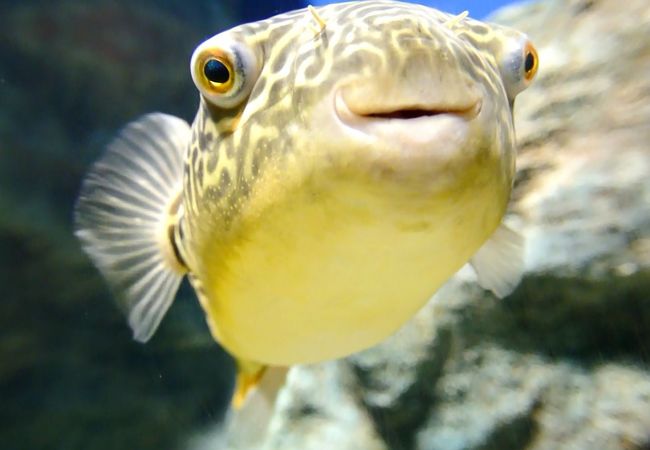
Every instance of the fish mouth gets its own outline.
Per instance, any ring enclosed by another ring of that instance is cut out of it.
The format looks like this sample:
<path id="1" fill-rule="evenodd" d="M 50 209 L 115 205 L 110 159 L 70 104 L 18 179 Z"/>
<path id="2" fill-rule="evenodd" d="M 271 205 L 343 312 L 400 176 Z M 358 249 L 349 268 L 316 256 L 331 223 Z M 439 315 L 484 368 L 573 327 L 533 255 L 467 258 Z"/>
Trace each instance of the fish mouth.
<path id="1" fill-rule="evenodd" d="M 406 107 L 399 109 L 382 112 L 374 112 L 359 114 L 359 116 L 371 119 L 384 119 L 407 120 L 415 119 L 423 117 L 431 117 L 450 114 L 461 116 L 467 119 L 470 119 L 476 116 L 480 111 L 480 103 L 478 102 L 471 106 L 463 108 L 445 109 L 433 108 L 427 109 L 419 107 Z"/>
<path id="2" fill-rule="evenodd" d="M 356 104 L 346 101 L 343 91 L 338 91 L 335 95 L 335 109 L 339 118 L 346 122 L 350 122 L 356 120 L 394 120 L 407 121 L 416 119 L 427 118 L 449 115 L 457 116 L 466 120 L 470 120 L 476 117 L 481 111 L 482 102 L 480 98 L 476 97 L 470 97 L 464 101 L 460 101 L 456 104 L 395 104 L 378 105 L 375 101 L 369 104 Z"/>

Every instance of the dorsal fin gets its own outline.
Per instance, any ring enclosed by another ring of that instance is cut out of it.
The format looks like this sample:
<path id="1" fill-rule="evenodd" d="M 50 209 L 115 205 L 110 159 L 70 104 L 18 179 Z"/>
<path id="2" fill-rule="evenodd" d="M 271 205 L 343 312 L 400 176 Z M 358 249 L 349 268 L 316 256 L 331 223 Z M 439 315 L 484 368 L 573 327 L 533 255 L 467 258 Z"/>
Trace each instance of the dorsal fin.
<path id="1" fill-rule="evenodd" d="M 190 126 L 180 118 L 154 112 L 127 125 L 109 145 L 105 153 L 92 167 L 83 183 L 75 211 L 75 232 L 83 247 L 102 274 L 115 294 L 121 307 L 127 314 L 135 339 L 142 342 L 147 341 L 153 334 L 172 303 L 186 269 L 175 256 L 173 227 L 178 223 L 175 214 L 180 202 L 184 151 L 190 139 Z"/>

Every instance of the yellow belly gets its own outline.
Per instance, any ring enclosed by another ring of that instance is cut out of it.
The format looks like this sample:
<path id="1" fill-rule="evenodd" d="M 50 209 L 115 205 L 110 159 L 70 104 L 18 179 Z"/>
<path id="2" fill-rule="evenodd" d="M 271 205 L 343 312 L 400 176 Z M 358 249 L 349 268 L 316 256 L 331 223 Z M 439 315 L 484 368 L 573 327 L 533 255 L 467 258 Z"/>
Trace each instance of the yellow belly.
<path id="1" fill-rule="evenodd" d="M 420 309 L 438 288 L 466 262 L 497 226 L 501 218 L 503 201 L 495 201 L 493 189 L 469 189 L 459 193 L 441 193 L 423 198 L 408 197 L 395 202 L 395 196 L 368 192 L 367 186 L 338 182 L 331 189 L 303 190 L 267 210 L 244 227 L 230 243 L 207 249 L 203 254 L 204 270 L 202 281 L 205 293 L 203 301 L 213 333 L 222 345 L 237 357 L 272 365 L 287 365 L 313 362 L 345 356 L 374 345 L 393 333 Z"/>

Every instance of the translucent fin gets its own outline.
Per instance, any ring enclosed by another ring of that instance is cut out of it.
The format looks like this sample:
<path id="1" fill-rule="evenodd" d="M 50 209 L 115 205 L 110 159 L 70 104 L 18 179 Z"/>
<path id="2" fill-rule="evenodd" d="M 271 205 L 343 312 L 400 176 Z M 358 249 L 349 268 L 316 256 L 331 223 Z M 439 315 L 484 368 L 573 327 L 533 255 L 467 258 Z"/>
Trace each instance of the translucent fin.
<path id="1" fill-rule="evenodd" d="M 264 440 L 270 421 L 272 417 L 277 396 L 286 379 L 288 368 L 278 367 L 265 367 L 255 382 L 254 386 L 250 386 L 241 404 L 230 410 L 226 418 L 223 431 L 225 435 L 224 438 L 228 444 L 224 448 L 257 448 Z M 237 381 L 239 385 L 240 371 Z"/>
<path id="2" fill-rule="evenodd" d="M 251 363 L 239 360 L 237 362 L 237 373 L 235 391 L 233 395 L 232 404 L 235 409 L 239 409 L 244 403 L 250 391 L 258 385 L 268 367 L 255 363 Z"/>
<path id="3" fill-rule="evenodd" d="M 486 289 L 491 290 L 497 297 L 504 297 L 511 293 L 520 281 L 524 269 L 523 254 L 523 239 L 521 235 L 502 223 L 490 238 L 478 251 L 469 262 L 477 273 L 479 284 Z"/>
<path id="4" fill-rule="evenodd" d="M 184 120 L 168 115 L 154 112 L 128 124 L 108 147 L 104 155 L 94 164 L 83 183 L 75 212 L 75 234 L 80 240 L 84 249 L 109 283 L 128 319 L 136 340 L 145 342 L 152 336 L 172 302 L 180 284 L 184 271 L 182 264 L 176 261 L 170 230 L 170 210 L 173 204 L 178 204 L 182 180 L 183 154 L 190 138 L 190 128 Z"/>

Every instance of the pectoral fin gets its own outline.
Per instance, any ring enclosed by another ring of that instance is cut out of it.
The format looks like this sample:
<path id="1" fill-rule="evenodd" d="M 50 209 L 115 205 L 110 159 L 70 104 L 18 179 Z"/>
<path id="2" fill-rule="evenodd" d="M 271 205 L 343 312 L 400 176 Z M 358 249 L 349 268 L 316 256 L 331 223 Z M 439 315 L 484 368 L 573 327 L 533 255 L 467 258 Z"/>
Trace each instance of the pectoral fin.
<path id="1" fill-rule="evenodd" d="M 172 206 L 179 203 L 183 170 L 183 155 L 190 136 L 190 126 L 182 119 L 159 113 L 145 116 L 125 127 L 109 146 L 104 154 L 92 167 L 84 181 L 75 210 L 75 233 L 87 253 L 106 279 L 122 308 L 126 312 L 135 339 L 144 343 L 151 337 L 171 305 L 186 270 L 175 255 L 173 237 L 174 224 Z"/>
<path id="2" fill-rule="evenodd" d="M 486 289 L 491 290 L 497 297 L 504 297 L 511 293 L 520 281 L 524 269 L 523 252 L 523 238 L 519 233 L 502 224 L 484 244 L 472 258 L 470 263 L 477 274 L 479 284 Z"/>

